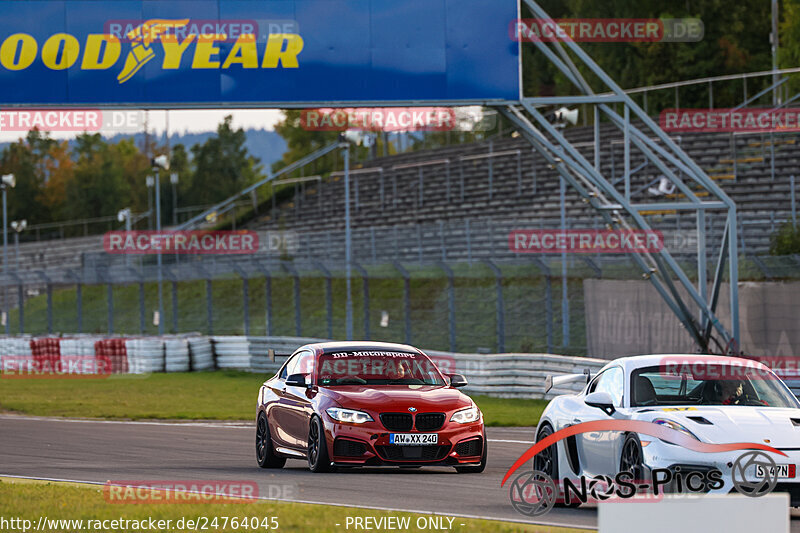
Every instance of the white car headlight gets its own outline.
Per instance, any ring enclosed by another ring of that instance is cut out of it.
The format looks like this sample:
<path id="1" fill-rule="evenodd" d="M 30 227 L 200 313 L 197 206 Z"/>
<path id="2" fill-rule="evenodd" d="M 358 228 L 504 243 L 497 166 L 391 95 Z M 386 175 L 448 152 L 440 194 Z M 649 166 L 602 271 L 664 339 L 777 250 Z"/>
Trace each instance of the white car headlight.
<path id="1" fill-rule="evenodd" d="M 653 419 L 653 423 L 661 425 L 680 432 L 696 440 L 700 440 L 699 438 L 684 426 L 674 421 L 666 419 L 661 418 Z"/>
<path id="2" fill-rule="evenodd" d="M 327 414 L 333 419 L 340 422 L 360 424 L 374 420 L 368 413 L 362 411 L 340 408 L 333 408 L 333 407 L 326 410 Z"/>
<path id="3" fill-rule="evenodd" d="M 477 421 L 480 417 L 480 413 L 479 409 L 475 406 L 469 408 L 460 410 L 454 413 L 451 418 L 451 421 L 463 424 L 469 423 Z"/>

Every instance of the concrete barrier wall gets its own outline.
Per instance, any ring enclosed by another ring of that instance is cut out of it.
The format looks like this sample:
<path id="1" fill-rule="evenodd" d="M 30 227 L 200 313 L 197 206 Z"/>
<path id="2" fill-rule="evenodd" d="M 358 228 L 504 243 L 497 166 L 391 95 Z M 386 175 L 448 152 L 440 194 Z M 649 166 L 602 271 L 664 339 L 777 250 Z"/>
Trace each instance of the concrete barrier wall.
<path id="1" fill-rule="evenodd" d="M 606 360 L 628 355 L 654 353 L 697 353 L 697 348 L 689 335 L 649 282 L 645 281 L 586 279 L 584 283 L 584 295 L 588 354 Z M 800 356 L 800 282 L 744 282 L 739 284 L 741 348 L 745 354 L 763 357 L 785 357 Z M 724 284 L 721 289 L 717 315 L 723 325 L 730 327 L 729 288 Z"/>

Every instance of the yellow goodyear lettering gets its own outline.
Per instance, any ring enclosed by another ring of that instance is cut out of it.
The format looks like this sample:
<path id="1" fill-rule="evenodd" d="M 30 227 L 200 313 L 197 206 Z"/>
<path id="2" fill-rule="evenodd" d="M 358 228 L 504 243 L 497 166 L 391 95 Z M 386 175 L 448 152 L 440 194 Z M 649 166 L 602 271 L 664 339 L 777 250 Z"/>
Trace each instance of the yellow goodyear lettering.
<path id="1" fill-rule="evenodd" d="M 224 41 L 228 38 L 226 34 L 203 34 L 198 38 L 192 65 L 192 69 L 212 69 L 220 67 L 220 62 L 216 60 L 212 60 L 212 56 L 218 56 L 220 52 L 220 47 L 215 45 L 217 41 Z"/>
<path id="2" fill-rule="evenodd" d="M 121 40 L 114 35 L 100 34 L 87 34 L 82 46 L 77 37 L 67 33 L 57 33 L 48 37 L 41 46 L 33 36 L 25 33 L 16 33 L 5 38 L 0 45 L 0 66 L 8 70 L 15 71 L 28 69 L 39 56 L 44 66 L 52 70 L 65 70 L 77 65 L 82 70 L 107 70 L 119 64 L 123 57 L 121 69 L 116 78 L 121 85 L 129 80 L 147 63 L 158 55 L 159 50 L 155 43 L 160 43 L 163 56 L 161 68 L 165 70 L 179 69 L 187 51 L 194 45 L 191 61 L 191 69 L 228 69 L 233 68 L 252 69 L 299 68 L 298 56 L 303 51 L 304 41 L 300 35 L 287 33 L 270 34 L 264 47 L 263 57 L 259 58 L 258 42 L 255 35 L 249 33 L 239 35 L 225 53 L 219 44 L 227 40 L 227 34 L 206 33 L 200 34 L 192 33 L 185 36 L 182 41 L 174 34 L 166 34 L 166 30 L 187 25 L 189 19 L 173 20 L 154 19 L 148 21 L 128 32 L 126 36 L 131 43 L 124 55 Z"/>
<path id="3" fill-rule="evenodd" d="M 164 52 L 164 59 L 162 65 L 162 69 L 178 69 L 180 66 L 182 56 L 184 52 L 194 40 L 196 36 L 195 34 L 189 34 L 181 43 L 175 37 L 163 38 L 162 40 L 162 44 Z"/>
<path id="4" fill-rule="evenodd" d="M 77 38 L 69 34 L 63 33 L 56 33 L 46 40 L 42 48 L 42 60 L 45 66 L 53 70 L 62 70 L 70 68 L 77 60 L 80 54 L 80 45 Z"/>
<path id="5" fill-rule="evenodd" d="M 83 58 L 81 65 L 81 70 L 106 70 L 115 64 L 119 58 L 121 53 L 121 44 L 118 38 L 112 35 L 96 34 L 88 34 L 86 41 Z"/>
<path id="6" fill-rule="evenodd" d="M 38 49 L 38 45 L 35 39 L 31 35 L 22 33 L 18 33 L 10 36 L 0 46 L 0 63 L 4 68 L 14 71 L 23 70 L 29 67 L 35 59 Z"/>
<path id="7" fill-rule="evenodd" d="M 297 57 L 303 48 L 304 42 L 300 35 L 294 34 L 270 34 L 268 40 L 262 66 L 264 68 L 277 68 L 280 62 L 284 68 L 298 68 L 299 66 Z"/>
<path id="8" fill-rule="evenodd" d="M 242 68 L 249 69 L 258 68 L 258 55 L 255 37 L 253 34 L 243 34 L 237 38 L 222 66 L 223 69 L 227 69 L 233 64 L 240 64 Z"/>

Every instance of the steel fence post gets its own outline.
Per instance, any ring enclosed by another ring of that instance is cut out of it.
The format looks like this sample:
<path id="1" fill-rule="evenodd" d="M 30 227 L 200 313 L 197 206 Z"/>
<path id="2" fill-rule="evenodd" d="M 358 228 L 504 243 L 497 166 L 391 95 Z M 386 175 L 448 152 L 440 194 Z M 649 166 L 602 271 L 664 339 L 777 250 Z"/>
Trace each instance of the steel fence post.
<path id="1" fill-rule="evenodd" d="M 445 272 L 448 281 L 447 285 L 448 301 L 448 319 L 449 341 L 449 348 L 451 352 L 456 352 L 456 328 L 455 305 L 454 272 L 445 262 L 440 262 L 439 265 L 441 269 Z"/>
<path id="2" fill-rule="evenodd" d="M 321 261 L 314 260 L 313 263 L 323 274 L 325 281 L 325 290 L 326 312 L 327 334 L 329 339 L 333 339 L 333 323 L 332 290 L 332 277 L 330 272 Z"/>
<path id="3" fill-rule="evenodd" d="M 543 272 L 545 281 L 545 289 L 546 337 L 547 349 L 548 353 L 553 353 L 553 317 L 552 296 L 551 273 L 549 268 L 543 260 L 536 258 L 535 257 L 534 262 Z"/>
<path id="4" fill-rule="evenodd" d="M 249 304 L 249 285 L 247 277 L 242 277 L 243 304 L 244 320 L 244 332 L 245 336 L 250 336 L 250 327 Z"/>
<path id="5" fill-rule="evenodd" d="M 71 269 L 66 269 L 66 276 L 74 280 L 76 285 L 76 289 L 77 323 L 77 333 L 82 333 L 82 287 L 81 280 L 75 272 Z"/>
<path id="6" fill-rule="evenodd" d="M 213 335 L 213 288 L 211 276 L 200 263 L 195 263 L 194 266 L 200 273 L 206 282 L 206 298 L 207 320 L 208 335 Z"/>
<path id="7" fill-rule="evenodd" d="M 370 340 L 370 321 L 369 290 L 369 279 L 367 271 L 358 263 L 354 261 L 352 266 L 357 270 L 358 270 L 362 277 L 363 293 L 364 332 L 363 339 Z"/>
<path id="8" fill-rule="evenodd" d="M 213 291 L 212 280 L 209 276 L 206 280 L 206 292 L 207 314 L 207 320 L 208 334 L 213 336 Z"/>
<path id="9" fill-rule="evenodd" d="M 265 327 L 265 333 L 268 337 L 273 335 L 272 299 L 271 294 L 272 284 L 271 282 L 272 278 L 270 270 L 266 267 L 260 261 L 256 260 L 256 265 L 258 269 L 265 276 L 265 305 L 266 309 L 265 314 L 265 318 L 266 322 Z"/>
<path id="10" fill-rule="evenodd" d="M 16 275 L 15 276 L 17 279 L 17 290 L 19 317 L 19 327 L 20 333 L 22 336 L 25 332 L 24 323 L 24 288 L 20 277 Z M 51 298 L 48 298 L 48 317 L 52 317 L 49 306 L 50 306 L 52 301 Z M 48 332 L 50 333 L 53 331 L 49 327 Z"/>
<path id="11" fill-rule="evenodd" d="M 501 271 L 492 260 L 487 258 L 483 260 L 490 268 L 495 275 L 496 297 L 496 308 L 497 336 L 498 352 L 503 353 L 505 350 L 505 334 L 503 292 L 502 288 L 503 276 Z"/>
<path id="12" fill-rule="evenodd" d="M 411 344 L 412 340 L 412 333 L 410 311 L 410 277 L 409 273 L 398 261 L 394 261 L 393 264 L 403 278 L 404 286 L 404 309 L 405 331 L 405 344 Z"/>
<path id="13" fill-rule="evenodd" d="M 178 333 L 179 324 L 178 321 L 179 312 L 178 295 L 178 284 L 177 280 L 173 278 L 171 282 L 172 315 L 173 328 L 172 329 L 174 334 Z"/>
<path id="14" fill-rule="evenodd" d="M 113 335 L 113 287 L 109 280 L 107 283 L 107 331 L 109 335 Z"/>
<path id="15" fill-rule="evenodd" d="M 19 311 L 19 332 L 21 336 L 25 334 L 25 302 L 24 298 L 25 296 L 22 280 L 17 273 L 17 271 L 11 273 L 11 276 L 17 281 L 17 307 Z M 5 320 L 10 322 L 11 314 L 10 311 Z"/>
<path id="16" fill-rule="evenodd" d="M 293 279 L 294 307 L 295 313 L 295 333 L 298 337 L 302 336 L 302 323 L 300 301 L 300 279 L 299 274 L 295 267 L 283 261 L 280 266 L 290 274 Z"/>

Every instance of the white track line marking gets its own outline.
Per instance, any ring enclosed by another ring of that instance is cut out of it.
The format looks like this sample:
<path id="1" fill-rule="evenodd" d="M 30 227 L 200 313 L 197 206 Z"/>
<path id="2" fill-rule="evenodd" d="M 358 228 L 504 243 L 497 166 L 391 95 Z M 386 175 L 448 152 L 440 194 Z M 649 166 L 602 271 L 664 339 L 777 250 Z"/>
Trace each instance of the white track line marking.
<path id="1" fill-rule="evenodd" d="M 581 529 L 589 531 L 597 528 L 554 522 L 525 520 L 502 517 L 486 517 L 456 513 L 446 513 L 423 510 L 400 509 L 376 506 L 371 506 L 304 500 L 287 500 L 265 497 L 257 497 L 252 499 L 285 503 L 295 503 L 317 505 L 326 505 L 336 507 L 354 508 L 393 512 L 401 512 L 428 515 L 438 515 L 480 520 L 489 520 L 547 526 Z M 46 481 L 53 482 L 74 483 L 98 486 L 106 486 L 104 482 L 93 481 L 25 476 L 0 473 L 0 477 Z"/>
<path id="2" fill-rule="evenodd" d="M 233 423 L 221 421 L 217 422 L 167 422 L 145 421 L 110 420 L 88 419 L 65 418 L 53 417 L 36 417 L 0 415 L 0 420 L 46 421 L 61 422 L 84 423 L 114 424 L 163 426 L 178 427 L 204 427 L 245 429 L 251 429 L 255 428 L 255 424 Z"/>

